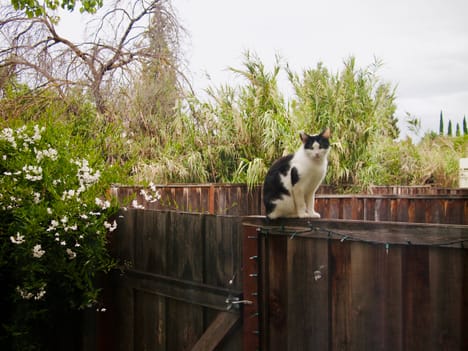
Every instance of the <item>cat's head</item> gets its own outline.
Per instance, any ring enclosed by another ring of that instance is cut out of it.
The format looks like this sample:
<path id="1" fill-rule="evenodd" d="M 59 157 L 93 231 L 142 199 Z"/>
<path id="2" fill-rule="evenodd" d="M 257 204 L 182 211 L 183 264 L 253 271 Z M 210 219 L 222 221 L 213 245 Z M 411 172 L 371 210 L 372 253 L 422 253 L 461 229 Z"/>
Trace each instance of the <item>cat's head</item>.
<path id="1" fill-rule="evenodd" d="M 330 148 L 330 144 L 329 140 L 331 133 L 329 128 L 326 128 L 322 133 L 315 135 L 309 135 L 303 132 L 300 133 L 300 137 L 303 144 L 304 150 L 307 156 L 313 160 L 319 161 L 327 158 Z"/>

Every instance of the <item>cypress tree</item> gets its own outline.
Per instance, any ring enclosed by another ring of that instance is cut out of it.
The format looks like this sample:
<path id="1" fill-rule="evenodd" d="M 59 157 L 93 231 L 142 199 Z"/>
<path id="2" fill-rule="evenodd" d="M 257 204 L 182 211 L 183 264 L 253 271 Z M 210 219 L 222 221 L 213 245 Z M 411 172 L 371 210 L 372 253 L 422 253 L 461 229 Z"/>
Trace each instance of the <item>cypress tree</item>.
<path id="1" fill-rule="evenodd" d="M 440 114 L 439 129 L 439 135 L 443 135 L 444 133 L 444 129 L 443 114 L 441 110 Z"/>
<path id="2" fill-rule="evenodd" d="M 464 135 L 468 135 L 468 128 L 466 119 L 466 115 L 465 114 L 463 121 L 463 133 Z"/>
<path id="3" fill-rule="evenodd" d="M 448 130 L 447 134 L 448 136 L 452 136 L 453 135 L 452 132 L 452 123 L 450 119 L 448 125 Z"/>
<path id="4" fill-rule="evenodd" d="M 460 135 L 460 126 L 458 122 L 457 122 L 456 126 L 456 130 L 455 134 L 458 138 Z"/>

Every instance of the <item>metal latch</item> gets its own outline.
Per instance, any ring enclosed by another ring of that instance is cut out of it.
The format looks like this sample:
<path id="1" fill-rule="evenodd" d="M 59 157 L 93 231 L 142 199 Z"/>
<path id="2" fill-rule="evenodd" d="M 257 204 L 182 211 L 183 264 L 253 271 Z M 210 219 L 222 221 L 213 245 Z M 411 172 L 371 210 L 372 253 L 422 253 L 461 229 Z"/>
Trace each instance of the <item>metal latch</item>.
<path id="1" fill-rule="evenodd" d="M 233 308 L 239 308 L 239 305 L 242 304 L 252 304 L 253 302 L 249 300 L 240 300 L 240 298 L 239 297 L 235 297 L 231 295 L 229 295 L 226 299 L 225 301 L 227 305 L 227 310 L 231 310 Z"/>

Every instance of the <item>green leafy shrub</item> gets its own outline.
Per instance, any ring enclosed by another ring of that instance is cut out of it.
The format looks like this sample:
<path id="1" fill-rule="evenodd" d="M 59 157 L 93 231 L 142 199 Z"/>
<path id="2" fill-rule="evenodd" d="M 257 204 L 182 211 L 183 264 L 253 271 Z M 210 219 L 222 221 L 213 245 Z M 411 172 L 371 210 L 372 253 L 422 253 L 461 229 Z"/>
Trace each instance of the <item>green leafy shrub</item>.
<path id="1" fill-rule="evenodd" d="M 47 341 L 40 332 L 52 328 L 51 323 L 57 323 L 55 316 L 65 311 L 83 309 L 97 303 L 99 290 L 96 284 L 96 275 L 107 271 L 115 265 L 106 248 L 108 236 L 116 227 L 116 220 L 110 220 L 118 208 L 106 195 L 113 169 L 104 167 L 105 163 L 99 152 L 90 153 L 89 143 L 74 136 L 66 124 L 57 123 L 47 128 L 31 124 L 14 129 L 6 128 L 0 131 L 0 296 L 2 335 L 0 341 L 1 349 L 27 350 L 46 349 Z"/>

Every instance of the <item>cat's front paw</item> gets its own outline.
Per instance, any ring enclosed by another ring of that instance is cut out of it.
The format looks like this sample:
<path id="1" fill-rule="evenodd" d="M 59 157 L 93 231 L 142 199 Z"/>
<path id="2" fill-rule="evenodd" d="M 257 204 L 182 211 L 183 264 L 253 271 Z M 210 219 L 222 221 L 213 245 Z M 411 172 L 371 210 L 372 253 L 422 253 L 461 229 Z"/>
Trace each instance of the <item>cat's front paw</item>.
<path id="1" fill-rule="evenodd" d="M 305 218 L 309 217 L 309 214 L 307 212 L 303 211 L 304 212 L 299 212 L 297 215 L 298 218 Z"/>
<path id="2" fill-rule="evenodd" d="M 310 213 L 309 217 L 312 218 L 321 218 L 321 215 L 318 213 L 314 211 L 311 213 Z"/>

